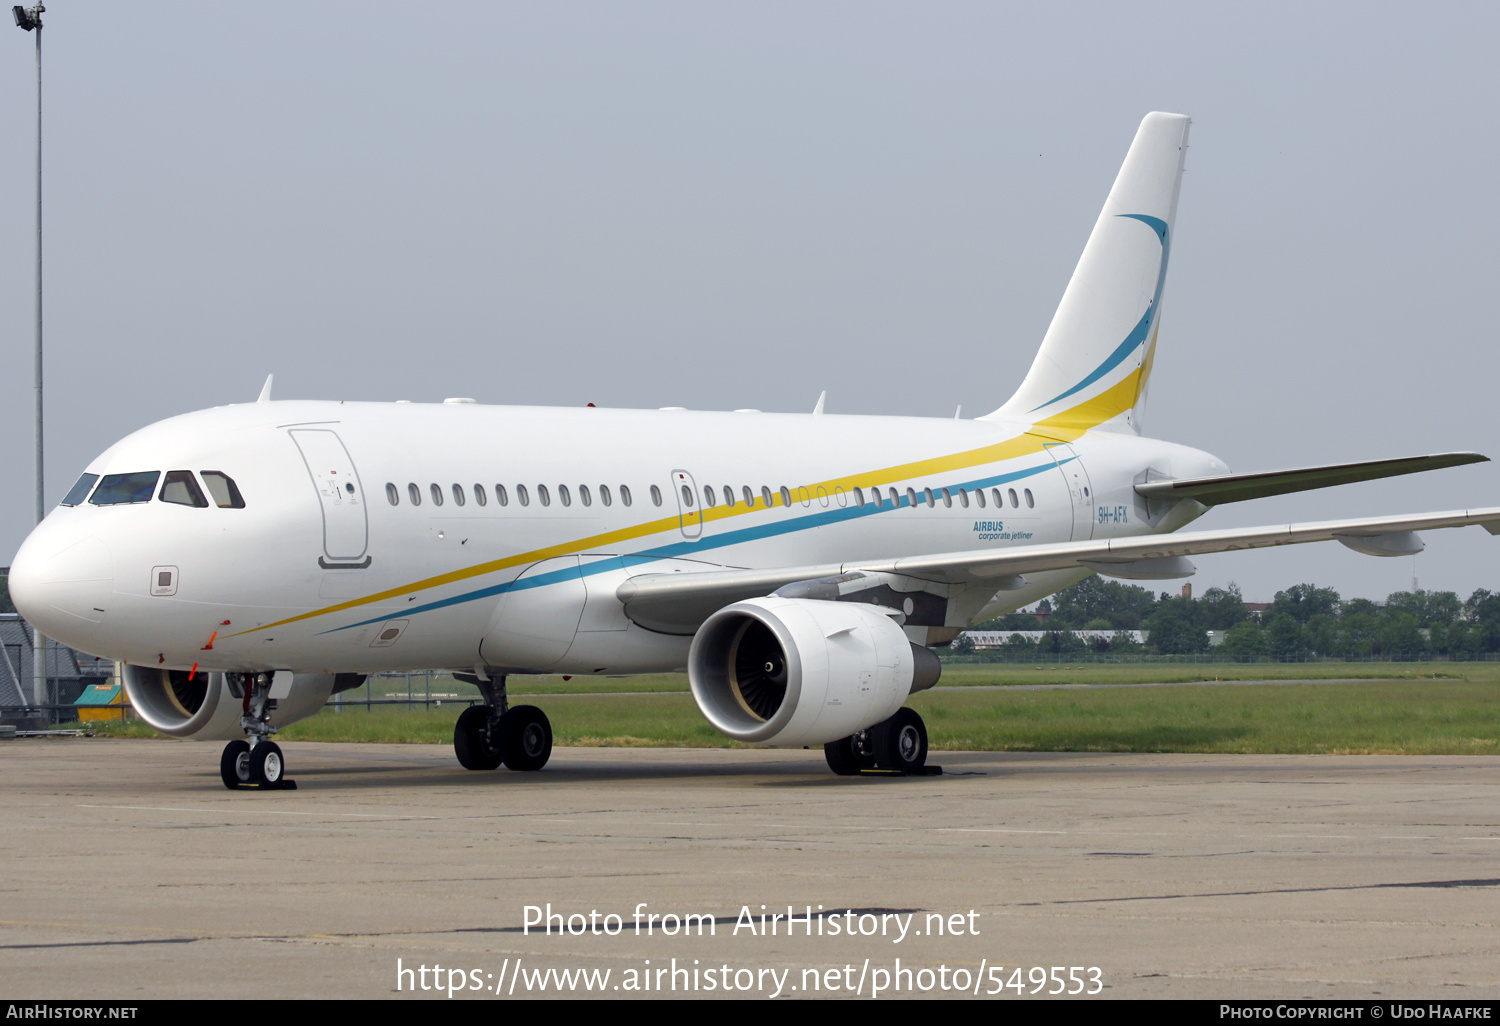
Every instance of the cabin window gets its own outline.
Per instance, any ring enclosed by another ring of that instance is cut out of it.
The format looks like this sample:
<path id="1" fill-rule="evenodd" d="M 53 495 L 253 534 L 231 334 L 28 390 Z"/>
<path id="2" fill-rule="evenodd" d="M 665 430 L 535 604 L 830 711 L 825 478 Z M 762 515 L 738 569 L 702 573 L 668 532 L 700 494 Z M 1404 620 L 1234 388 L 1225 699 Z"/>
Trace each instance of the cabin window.
<path id="1" fill-rule="evenodd" d="M 518 484 L 516 487 L 517 498 L 520 505 L 524 507 L 529 505 L 530 499 L 528 490 L 524 484 Z"/>
<path id="2" fill-rule="evenodd" d="M 440 507 L 444 501 L 444 497 L 442 487 L 435 483 L 431 483 L 429 489 L 433 504 Z"/>
<path id="3" fill-rule="evenodd" d="M 473 486 L 474 497 L 477 505 L 482 506 L 487 506 L 487 496 L 485 488 L 482 484 L 476 483 Z"/>
<path id="4" fill-rule="evenodd" d="M 497 483 L 494 488 L 497 504 L 501 506 L 507 506 L 509 499 L 508 493 L 506 487 L 502 484 Z"/>
<path id="5" fill-rule="evenodd" d="M 610 490 L 607 485 L 602 484 L 598 486 L 600 501 L 606 507 L 612 505 L 612 499 Z"/>
<path id="6" fill-rule="evenodd" d="M 918 498 L 914 489 L 909 486 L 906 490 L 906 496 L 908 507 L 915 508 L 918 502 Z"/>
<path id="7" fill-rule="evenodd" d="M 704 493 L 705 505 L 711 508 L 717 505 L 717 501 L 715 491 L 713 486 L 704 486 Z"/>
<path id="8" fill-rule="evenodd" d="M 726 506 L 733 507 L 736 502 L 736 497 L 732 487 L 727 485 L 723 487 L 723 492 Z"/>
<path id="9" fill-rule="evenodd" d="M 687 508 L 692 508 L 694 504 L 694 498 L 692 492 L 685 483 L 680 489 L 684 506 Z"/>
<path id="10" fill-rule="evenodd" d="M 984 488 L 976 488 L 974 495 L 975 501 L 979 508 L 986 508 L 986 503 Z"/>
<path id="11" fill-rule="evenodd" d="M 539 484 L 537 488 L 538 501 L 543 507 L 550 506 L 551 498 L 548 488 L 543 484 Z"/>
<path id="12" fill-rule="evenodd" d="M 1030 489 L 1025 489 L 1024 493 L 1028 509 L 1029 508 L 1034 508 L 1035 505 L 1033 495 Z"/>
<path id="13" fill-rule="evenodd" d="M 90 504 L 101 505 L 131 504 L 149 502 L 155 492 L 156 484 L 161 475 L 159 471 L 105 475 L 89 500 Z"/>
<path id="14" fill-rule="evenodd" d="M 865 499 L 863 491 L 860 487 L 854 487 L 853 493 L 857 506 L 862 508 L 865 504 Z"/>
<path id="15" fill-rule="evenodd" d="M 581 484 L 578 488 L 580 501 L 583 506 L 587 507 L 592 505 L 592 496 L 589 487 Z"/>
<path id="16" fill-rule="evenodd" d="M 419 486 L 414 483 L 408 483 L 408 496 L 411 502 L 415 506 L 420 506 L 422 499 L 421 492 Z"/>
<path id="17" fill-rule="evenodd" d="M 558 486 L 559 500 L 563 506 L 570 506 L 572 501 L 569 488 L 564 483 Z"/>
<path id="18" fill-rule="evenodd" d="M 632 505 L 632 496 L 629 487 L 623 484 L 619 486 L 619 492 L 621 501 L 624 506 L 628 507 Z"/>
<path id="19" fill-rule="evenodd" d="M 953 504 L 953 499 L 949 489 L 943 488 L 941 491 L 942 500 L 946 508 L 951 508 Z"/>
<path id="20" fill-rule="evenodd" d="M 811 498 L 809 490 L 805 487 L 799 487 L 797 494 L 798 499 L 804 507 L 809 506 L 811 502 Z"/>
<path id="21" fill-rule="evenodd" d="M 650 493 L 654 506 L 662 506 L 662 494 L 658 486 L 653 484 L 650 488 Z"/>
<path id="22" fill-rule="evenodd" d="M 792 500 L 790 492 L 786 486 L 781 486 L 780 491 L 781 500 L 783 507 L 790 507 Z"/>
<path id="23" fill-rule="evenodd" d="M 755 495 L 750 486 L 747 485 L 742 487 L 742 493 L 746 506 L 750 508 L 754 508 Z"/>
<path id="24" fill-rule="evenodd" d="M 466 494 L 461 485 L 454 483 L 451 489 L 455 504 L 459 506 L 464 506 L 466 499 Z"/>
<path id="25" fill-rule="evenodd" d="M 1019 503 L 1016 492 L 1013 488 L 1008 490 L 1009 501 L 1012 508 L 1019 508 Z M 1028 501 L 1031 494 L 1028 488 L 1025 493 L 1028 497 Z"/>
<path id="26" fill-rule="evenodd" d="M 385 489 L 389 504 L 392 506 L 398 506 L 400 499 L 399 489 L 392 483 L 387 483 Z"/>
<path id="27" fill-rule="evenodd" d="M 774 502 L 771 491 L 768 486 L 762 486 L 761 491 L 763 501 L 765 508 L 770 508 L 774 506 Z"/>
<path id="28" fill-rule="evenodd" d="M 60 504 L 64 506 L 77 506 L 84 501 L 95 484 L 99 479 L 98 475 L 84 473 L 75 484 Z"/>
<path id="29" fill-rule="evenodd" d="M 191 471 L 167 471 L 159 496 L 161 501 L 198 508 L 206 508 L 208 504 Z"/>
<path id="30" fill-rule="evenodd" d="M 969 508 L 969 496 L 967 490 L 961 487 L 958 492 L 958 495 L 962 508 Z"/>

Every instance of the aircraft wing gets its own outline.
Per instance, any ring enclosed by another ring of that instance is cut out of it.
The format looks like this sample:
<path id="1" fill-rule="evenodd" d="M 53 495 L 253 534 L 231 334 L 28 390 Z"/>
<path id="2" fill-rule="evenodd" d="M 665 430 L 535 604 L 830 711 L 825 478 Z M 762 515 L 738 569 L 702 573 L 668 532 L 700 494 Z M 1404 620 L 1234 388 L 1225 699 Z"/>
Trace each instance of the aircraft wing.
<path id="1" fill-rule="evenodd" d="M 1500 536 L 1500 508 L 1483 509 L 1206 531 L 948 553 L 804 567 L 638 575 L 624 582 L 616 592 L 631 619 L 646 626 L 698 624 L 721 607 L 743 599 L 767 595 L 786 585 L 859 571 L 893 574 L 930 582 L 973 585 L 993 581 L 997 591 L 1018 575 L 1082 567 L 1107 575 L 1135 579 L 1162 579 L 1186 576 L 1193 570 L 1183 557 L 1301 543 L 1336 540 L 1364 553 L 1382 555 L 1406 555 L 1421 550 L 1415 531 L 1476 525 Z"/>

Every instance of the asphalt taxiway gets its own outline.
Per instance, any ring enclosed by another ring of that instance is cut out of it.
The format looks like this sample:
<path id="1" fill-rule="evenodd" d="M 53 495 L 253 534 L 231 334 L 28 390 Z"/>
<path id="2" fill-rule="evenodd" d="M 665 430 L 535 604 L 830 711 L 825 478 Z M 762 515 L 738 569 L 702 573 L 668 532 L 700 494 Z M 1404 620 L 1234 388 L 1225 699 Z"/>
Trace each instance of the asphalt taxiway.
<path id="1" fill-rule="evenodd" d="M 920 779 L 834 778 L 817 752 L 559 748 L 543 773 L 466 773 L 444 746 L 295 743 L 285 746 L 296 792 L 227 792 L 219 781 L 217 744 L 69 738 L 0 742 L 0 990 L 9 998 L 443 997 L 396 970 L 442 965 L 442 981 L 521 998 L 539 969 L 609 969 L 607 989 L 662 968 L 651 991 L 709 997 L 707 970 L 782 972 L 782 996 L 869 994 L 881 970 L 931 968 L 934 989 L 939 965 L 984 993 L 1034 967 L 1098 967 L 1104 997 L 1495 998 L 1500 992 L 1500 759 L 1492 757 L 1284 756 L 934 753 L 948 774 Z M 621 926 L 615 935 L 523 932 L 527 905 L 552 911 Z M 640 915 L 715 915 L 712 937 L 633 928 Z M 746 929 L 743 914 L 784 914 L 790 904 L 800 922 Z M 749 995 L 770 993 L 776 978 L 761 973 Z"/>

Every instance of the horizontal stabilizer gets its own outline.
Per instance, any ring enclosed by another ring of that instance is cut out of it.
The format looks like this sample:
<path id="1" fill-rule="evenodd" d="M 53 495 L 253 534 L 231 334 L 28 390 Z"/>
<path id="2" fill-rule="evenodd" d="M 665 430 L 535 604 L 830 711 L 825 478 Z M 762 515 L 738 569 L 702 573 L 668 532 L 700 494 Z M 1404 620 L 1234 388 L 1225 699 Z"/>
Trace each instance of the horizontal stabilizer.
<path id="1" fill-rule="evenodd" d="M 1191 498 L 1208 506 L 1422 472 L 1487 461 L 1488 457 L 1471 451 L 1248 474 L 1149 482 L 1135 486 L 1136 492 L 1146 498 L 1160 500 Z"/>

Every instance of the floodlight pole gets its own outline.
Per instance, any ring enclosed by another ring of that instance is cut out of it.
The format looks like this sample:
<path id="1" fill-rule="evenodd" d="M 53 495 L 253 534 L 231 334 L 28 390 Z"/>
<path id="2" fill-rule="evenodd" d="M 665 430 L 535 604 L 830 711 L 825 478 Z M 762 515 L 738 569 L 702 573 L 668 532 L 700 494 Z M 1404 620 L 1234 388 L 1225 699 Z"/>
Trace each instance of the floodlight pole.
<path id="1" fill-rule="evenodd" d="M 38 524 L 44 517 L 43 374 L 43 219 L 42 196 L 42 23 L 40 15 L 46 10 L 42 3 L 28 9 L 17 7 L 13 9 L 17 27 L 35 32 L 37 97 L 36 174 L 36 211 L 35 328 L 34 362 L 35 514 Z M 33 688 L 35 705 L 46 704 L 46 638 L 33 626 Z"/>

